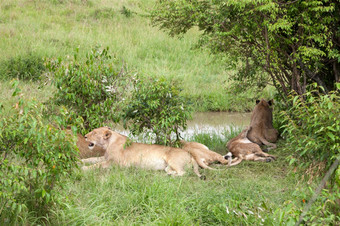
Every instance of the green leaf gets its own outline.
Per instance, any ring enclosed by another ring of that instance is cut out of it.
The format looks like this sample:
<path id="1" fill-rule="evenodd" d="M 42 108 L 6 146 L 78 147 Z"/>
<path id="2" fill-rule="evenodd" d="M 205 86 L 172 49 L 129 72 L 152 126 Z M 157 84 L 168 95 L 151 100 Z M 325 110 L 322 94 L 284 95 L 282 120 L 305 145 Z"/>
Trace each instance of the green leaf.
<path id="1" fill-rule="evenodd" d="M 334 134 L 333 134 L 329 132 L 325 133 L 329 136 L 327 137 L 330 137 L 332 141 L 335 141 L 335 137 Z"/>

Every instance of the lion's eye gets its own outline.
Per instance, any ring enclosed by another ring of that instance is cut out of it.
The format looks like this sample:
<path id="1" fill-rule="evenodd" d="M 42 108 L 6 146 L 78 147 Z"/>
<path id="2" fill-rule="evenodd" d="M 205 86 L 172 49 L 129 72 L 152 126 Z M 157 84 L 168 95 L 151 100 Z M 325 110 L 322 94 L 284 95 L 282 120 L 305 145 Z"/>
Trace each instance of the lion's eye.
<path id="1" fill-rule="evenodd" d="M 94 146 L 94 143 L 91 143 L 87 146 L 92 147 Z"/>

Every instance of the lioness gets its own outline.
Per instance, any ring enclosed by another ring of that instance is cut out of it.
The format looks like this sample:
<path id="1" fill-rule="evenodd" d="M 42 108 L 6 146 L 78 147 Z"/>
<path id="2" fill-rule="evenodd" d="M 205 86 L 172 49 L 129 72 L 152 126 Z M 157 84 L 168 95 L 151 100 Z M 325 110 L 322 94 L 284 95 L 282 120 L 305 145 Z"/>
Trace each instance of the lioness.
<path id="1" fill-rule="evenodd" d="M 228 161 L 221 155 L 213 151 L 209 150 L 209 148 L 204 145 L 200 143 L 194 142 L 188 142 L 181 140 L 182 148 L 183 149 L 189 152 L 194 158 L 198 164 L 200 166 L 205 169 L 214 169 L 210 167 L 209 166 L 209 165 L 215 162 L 219 162 L 222 164 L 228 164 Z"/>
<path id="2" fill-rule="evenodd" d="M 262 151 L 259 145 L 250 141 L 247 137 L 248 133 L 252 130 L 252 127 L 247 127 L 249 128 L 244 129 L 239 135 L 232 139 L 227 143 L 227 148 L 236 158 L 232 160 L 231 164 L 229 164 L 229 166 L 233 166 L 238 164 L 242 162 L 242 160 L 262 161 L 266 161 L 268 162 L 276 159 L 276 157 L 272 155 L 270 155 Z"/>
<path id="3" fill-rule="evenodd" d="M 89 147 L 89 142 L 85 140 L 84 136 L 83 136 L 79 133 L 77 133 L 77 140 L 76 145 L 78 149 L 79 153 L 79 157 L 82 159 L 86 158 L 95 157 L 104 156 L 105 152 L 106 151 L 102 148 L 98 146 L 91 149 Z M 68 128 L 65 129 L 67 135 L 73 135 L 72 131 L 69 126 Z"/>
<path id="4" fill-rule="evenodd" d="M 104 157 L 86 159 L 82 160 L 84 163 L 98 161 L 96 164 L 88 167 L 86 166 L 83 167 L 84 170 L 91 168 L 99 167 L 106 168 L 115 163 L 121 166 L 126 167 L 132 166 L 155 170 L 165 170 L 169 175 L 182 176 L 185 172 L 184 167 L 190 164 L 194 167 L 194 171 L 199 178 L 201 176 L 198 170 L 198 165 L 194 158 L 187 152 L 181 149 L 158 145 L 154 145 L 137 143 L 129 143 L 127 137 L 113 131 L 107 127 L 101 127 L 94 130 L 86 135 L 85 138 L 89 143 L 89 148 L 91 149 L 98 146 L 106 150 Z"/>
<path id="5" fill-rule="evenodd" d="M 262 101 L 257 100 L 251 116 L 251 120 L 250 125 L 252 129 L 249 131 L 248 135 L 248 139 L 253 142 L 259 145 L 263 145 L 262 144 L 270 146 L 271 147 L 267 149 L 271 149 L 276 148 L 276 145 L 272 142 L 276 142 L 278 138 L 278 131 L 273 127 L 272 122 L 273 119 L 271 106 L 273 101 L 271 100 L 267 102 L 266 100 L 262 99 L 260 100 Z"/>
<path id="6" fill-rule="evenodd" d="M 98 146 L 95 147 L 90 149 L 89 147 L 89 143 L 91 142 L 86 141 L 84 137 L 80 134 L 78 132 L 77 136 L 77 140 L 76 145 L 78 147 L 79 151 L 79 155 L 81 159 L 89 158 L 91 157 L 95 157 L 104 156 L 106 150 Z"/>

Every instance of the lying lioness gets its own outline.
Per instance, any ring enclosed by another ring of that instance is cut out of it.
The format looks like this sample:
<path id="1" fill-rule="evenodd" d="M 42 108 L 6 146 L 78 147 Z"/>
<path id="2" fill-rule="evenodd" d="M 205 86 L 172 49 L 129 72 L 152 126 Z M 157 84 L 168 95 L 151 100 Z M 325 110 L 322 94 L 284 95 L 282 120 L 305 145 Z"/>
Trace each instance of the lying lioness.
<path id="1" fill-rule="evenodd" d="M 181 149 L 158 145 L 154 145 L 137 143 L 129 143 L 127 137 L 113 131 L 107 127 L 103 127 L 96 129 L 84 136 L 89 143 L 89 148 L 91 149 L 98 146 L 106 150 L 104 157 L 92 158 L 81 160 L 85 163 L 90 163 L 99 162 L 94 165 L 88 167 L 86 166 L 83 167 L 84 170 L 99 167 L 106 168 L 113 164 L 117 164 L 124 167 L 134 166 L 147 169 L 158 170 L 164 170 L 171 175 L 181 176 L 185 173 L 184 169 L 186 165 L 192 165 L 197 176 L 201 177 L 201 176 L 198 170 L 198 165 L 194 158 L 187 152 Z"/>
<path id="2" fill-rule="evenodd" d="M 78 147 L 79 151 L 79 155 L 81 159 L 89 158 L 91 157 L 95 157 L 104 156 L 105 152 L 106 151 L 102 148 L 101 148 L 98 146 L 90 149 L 88 145 L 89 145 L 90 142 L 86 141 L 84 137 L 80 134 L 78 132 L 77 136 L 77 140 L 76 145 Z"/>
<path id="3" fill-rule="evenodd" d="M 221 155 L 213 151 L 209 150 L 209 148 L 204 145 L 200 143 L 194 142 L 187 142 L 182 140 L 181 142 L 183 146 L 181 148 L 189 152 L 194 158 L 200 167 L 207 169 L 214 169 L 210 167 L 209 166 L 209 165 L 215 162 L 219 162 L 222 164 L 228 164 L 228 161 Z M 231 157 L 230 160 L 231 162 Z"/>
<path id="4" fill-rule="evenodd" d="M 244 129 L 238 136 L 230 140 L 227 144 L 227 148 L 236 158 L 232 160 L 231 164 L 228 166 L 233 166 L 238 164 L 242 162 L 242 160 L 262 161 L 266 161 L 268 162 L 276 159 L 276 157 L 272 155 L 270 155 L 262 151 L 259 145 L 250 141 L 247 137 L 248 132 L 253 128 L 251 127 L 247 127 L 249 128 Z"/>

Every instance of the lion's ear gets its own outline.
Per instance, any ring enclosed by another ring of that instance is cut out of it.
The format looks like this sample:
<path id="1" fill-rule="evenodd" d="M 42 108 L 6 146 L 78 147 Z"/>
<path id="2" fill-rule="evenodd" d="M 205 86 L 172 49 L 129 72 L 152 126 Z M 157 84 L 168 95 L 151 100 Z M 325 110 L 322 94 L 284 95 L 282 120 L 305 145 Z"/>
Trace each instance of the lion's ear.
<path id="1" fill-rule="evenodd" d="M 272 99 L 268 101 L 269 106 L 272 106 L 274 102 L 274 100 Z"/>
<path id="2" fill-rule="evenodd" d="M 258 104 L 260 101 L 261 100 L 256 100 L 256 104 Z"/>
<path id="3" fill-rule="evenodd" d="M 104 139 L 109 139 L 111 137 L 112 133 L 110 130 L 107 130 L 104 135 Z"/>

